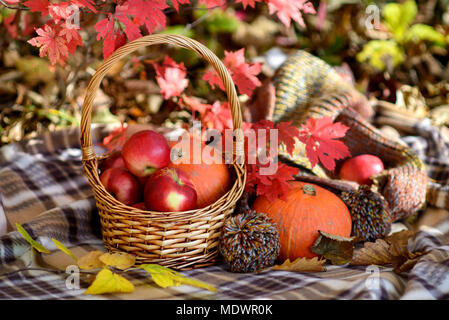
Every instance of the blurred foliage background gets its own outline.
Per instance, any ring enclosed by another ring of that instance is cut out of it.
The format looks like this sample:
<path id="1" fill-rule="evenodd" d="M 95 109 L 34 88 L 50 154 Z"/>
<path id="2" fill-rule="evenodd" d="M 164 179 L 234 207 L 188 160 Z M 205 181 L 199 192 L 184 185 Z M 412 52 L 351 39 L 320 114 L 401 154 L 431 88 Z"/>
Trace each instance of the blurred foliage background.
<path id="1" fill-rule="evenodd" d="M 317 15 L 304 15 L 305 28 L 293 22 L 289 29 L 268 12 L 267 6 L 257 3 L 255 8 L 243 9 L 242 5 L 229 2 L 226 7 L 209 10 L 199 7 L 184 7 L 178 14 L 175 10 L 167 11 L 168 19 L 167 29 L 159 32 L 182 34 L 193 38 L 205 44 L 222 59 L 225 52 L 244 48 L 247 61 L 263 63 L 260 81 L 272 77 L 278 64 L 285 56 L 297 49 L 307 50 L 336 67 L 354 81 L 356 88 L 371 98 L 397 104 L 399 90 L 405 86 L 416 101 L 413 112 L 432 116 L 438 125 L 447 125 L 449 121 L 449 0 L 367 1 L 343 0 L 312 0 Z M 0 145 L 35 136 L 45 131 L 79 125 L 82 105 L 87 84 L 102 60 L 102 41 L 97 41 L 94 26 L 98 19 L 98 15 L 81 15 L 83 44 L 64 67 L 50 68 L 48 59 L 39 57 L 39 51 L 26 42 L 35 33 L 32 24 L 40 19 L 40 15 L 23 11 L 14 15 L 14 20 L 8 19 L 15 10 L 0 6 Z M 221 90 L 212 90 L 201 77 L 208 66 L 192 52 L 162 46 L 142 50 L 124 60 L 109 73 L 97 95 L 93 123 L 153 123 L 166 126 L 172 126 L 190 117 L 189 113 L 178 106 L 175 100 L 164 100 L 154 79 L 155 73 L 152 63 L 168 55 L 178 62 L 184 62 L 191 85 L 188 89 L 194 95 L 209 101 L 216 99 L 226 100 Z M 240 96 L 243 107 L 252 97 Z"/>

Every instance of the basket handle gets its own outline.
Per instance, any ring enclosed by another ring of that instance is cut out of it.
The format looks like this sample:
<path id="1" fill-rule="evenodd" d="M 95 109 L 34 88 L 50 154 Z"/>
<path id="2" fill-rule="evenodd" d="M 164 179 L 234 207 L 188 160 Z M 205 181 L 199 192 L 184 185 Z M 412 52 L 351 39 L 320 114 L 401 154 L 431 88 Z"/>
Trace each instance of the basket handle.
<path id="1" fill-rule="evenodd" d="M 218 57 L 209 49 L 197 41 L 181 35 L 165 35 L 157 34 L 155 35 L 149 35 L 135 40 L 119 48 L 110 56 L 105 60 L 95 73 L 89 83 L 84 101 L 81 118 L 80 133 L 82 156 L 83 161 L 87 161 L 96 159 L 91 136 L 91 114 L 95 95 L 104 77 L 113 66 L 122 58 L 140 48 L 152 45 L 169 44 L 194 51 L 211 64 L 214 68 L 223 82 L 232 114 L 233 127 L 236 137 L 233 150 L 239 160 L 243 155 L 243 133 L 241 129 L 242 123 L 242 112 L 233 81 L 227 69 Z"/>

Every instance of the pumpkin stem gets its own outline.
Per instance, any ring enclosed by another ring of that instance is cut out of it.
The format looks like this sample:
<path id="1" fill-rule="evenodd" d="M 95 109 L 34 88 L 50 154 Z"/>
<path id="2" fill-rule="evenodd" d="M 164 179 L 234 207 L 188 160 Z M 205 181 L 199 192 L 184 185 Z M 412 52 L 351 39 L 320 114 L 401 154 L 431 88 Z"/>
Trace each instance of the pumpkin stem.
<path id="1" fill-rule="evenodd" d="M 314 186 L 310 184 L 305 184 L 302 188 L 303 192 L 306 194 L 314 196 L 316 195 L 316 190 Z"/>

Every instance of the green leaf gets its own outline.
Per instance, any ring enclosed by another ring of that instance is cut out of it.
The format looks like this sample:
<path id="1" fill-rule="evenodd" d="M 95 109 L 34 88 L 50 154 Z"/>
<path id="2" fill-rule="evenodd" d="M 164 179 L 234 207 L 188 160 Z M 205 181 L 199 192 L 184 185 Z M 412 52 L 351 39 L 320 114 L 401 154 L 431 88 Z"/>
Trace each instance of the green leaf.
<path id="1" fill-rule="evenodd" d="M 16 223 L 16 227 L 18 231 L 23 237 L 33 248 L 42 253 L 46 253 L 48 254 L 51 252 L 41 244 L 34 240 L 22 226 L 18 223 Z"/>
<path id="2" fill-rule="evenodd" d="M 415 19 L 417 12 L 417 6 L 414 0 L 408 0 L 401 4 L 399 3 L 387 3 L 383 9 L 382 13 L 385 23 L 390 31 L 398 42 L 402 42 L 407 29 Z"/>
<path id="3" fill-rule="evenodd" d="M 53 108 L 45 109 L 38 109 L 34 106 L 33 105 L 26 108 L 31 110 L 31 112 L 36 112 L 39 116 L 47 118 L 47 119 L 56 124 L 59 124 L 64 121 L 74 124 L 78 125 L 79 127 L 79 123 L 78 120 L 74 117 L 73 117 L 66 112 L 62 110 L 52 109 Z"/>
<path id="4" fill-rule="evenodd" d="M 128 293 L 134 291 L 134 285 L 130 281 L 123 277 L 119 275 L 114 273 L 108 269 L 104 267 L 97 275 L 94 281 L 84 293 L 84 294 L 88 294 L 97 295 L 107 293 Z"/>
<path id="5" fill-rule="evenodd" d="M 196 6 L 196 10 L 193 11 L 193 16 L 195 20 L 196 20 L 207 14 L 209 14 L 209 10 L 210 11 L 205 4 L 199 4 Z"/>
<path id="6" fill-rule="evenodd" d="M 52 238 L 52 240 L 57 247 L 59 249 L 71 257 L 72 257 L 75 262 L 77 262 L 78 259 L 77 258 L 69 249 L 56 239 Z"/>
<path id="7" fill-rule="evenodd" d="M 15 12 L 15 10 L 9 9 L 5 7 L 1 6 L 0 7 L 0 23 L 2 23 L 4 18 L 6 18 L 11 14 Z"/>
<path id="8" fill-rule="evenodd" d="M 182 25 L 172 25 L 174 26 L 169 26 L 164 30 L 159 32 L 159 34 L 170 34 L 183 35 L 192 38 L 194 37 L 194 31 L 191 29 L 186 30 L 186 26 Z"/>
<path id="9" fill-rule="evenodd" d="M 414 24 L 407 32 L 405 38 L 406 41 L 414 41 L 412 42 L 427 41 L 432 42 L 439 45 L 445 45 L 446 41 L 445 36 L 439 32 L 431 26 L 423 24 Z"/>
<path id="10" fill-rule="evenodd" d="M 156 264 L 143 264 L 138 267 L 150 273 L 154 282 L 161 287 L 165 288 L 171 286 L 178 286 L 182 284 L 193 286 L 198 288 L 202 288 L 216 293 L 216 288 L 209 284 L 190 278 L 184 276 L 177 272 L 166 267 L 161 266 Z"/>
<path id="11" fill-rule="evenodd" d="M 385 61 L 387 59 L 392 59 L 393 66 L 396 66 L 404 61 L 405 57 L 404 50 L 395 42 L 391 40 L 373 40 L 365 44 L 361 52 L 358 53 L 356 57 L 359 62 L 367 62 L 372 66 L 382 72 L 386 68 Z"/>
<path id="12" fill-rule="evenodd" d="M 103 107 L 101 108 L 97 108 L 94 112 L 92 116 L 92 123 L 99 123 L 108 124 L 121 123 L 120 119 L 117 116 L 113 115 L 107 107 Z"/>
<path id="13" fill-rule="evenodd" d="M 232 33 L 238 30 L 239 24 L 238 20 L 232 12 L 228 10 L 224 11 L 220 9 L 216 9 L 212 11 L 210 16 L 206 21 L 206 25 L 209 32 L 214 33 Z"/>

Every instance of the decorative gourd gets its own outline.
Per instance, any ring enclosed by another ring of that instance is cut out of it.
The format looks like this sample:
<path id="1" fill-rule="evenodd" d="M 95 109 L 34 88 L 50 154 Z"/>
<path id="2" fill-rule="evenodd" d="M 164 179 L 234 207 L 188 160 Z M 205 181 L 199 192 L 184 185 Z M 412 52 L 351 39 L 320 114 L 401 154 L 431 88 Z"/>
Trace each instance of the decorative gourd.
<path id="1" fill-rule="evenodd" d="M 330 234 L 346 237 L 350 237 L 352 223 L 349 211 L 343 201 L 330 191 L 313 184 L 309 184 L 298 181 L 291 182 L 292 187 L 287 194 L 287 202 L 281 199 L 277 199 L 270 203 L 265 196 L 258 196 L 251 207 L 258 212 L 262 212 L 267 214 L 277 226 L 280 234 L 280 241 L 281 245 L 279 258 L 282 262 L 288 258 L 292 261 L 300 257 L 312 258 L 318 256 L 311 252 L 310 248 L 318 237 L 318 231 L 320 230 Z"/>
<path id="2" fill-rule="evenodd" d="M 197 208 L 202 208 L 214 203 L 229 190 L 231 182 L 231 177 L 228 167 L 224 162 L 222 155 L 219 151 L 205 153 L 212 155 L 207 159 L 201 157 L 195 150 L 201 150 L 201 155 L 206 145 L 197 138 L 191 137 L 190 140 L 184 141 L 169 142 L 172 160 L 168 167 L 179 168 L 188 174 L 197 192 Z M 189 161 L 182 161 L 182 157 L 186 157 L 184 158 Z M 177 157 L 175 164 L 173 156 Z M 196 144 L 201 147 L 196 148 Z"/>

